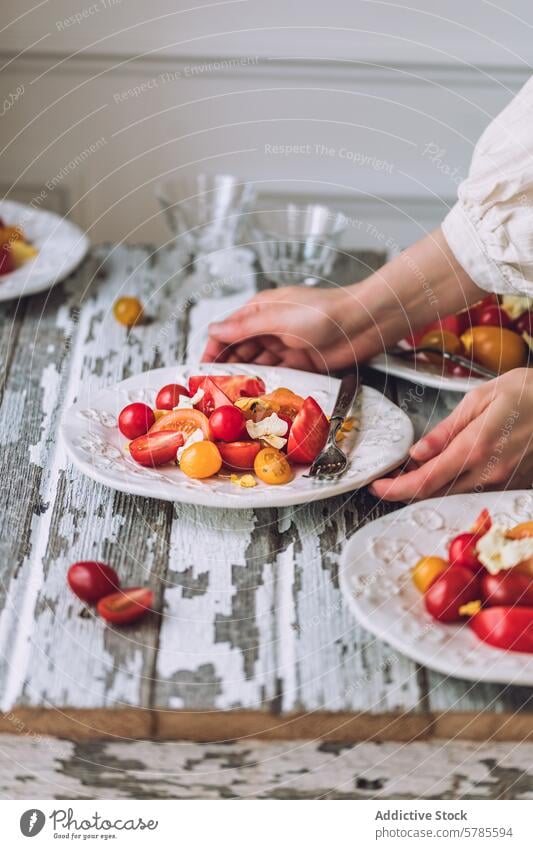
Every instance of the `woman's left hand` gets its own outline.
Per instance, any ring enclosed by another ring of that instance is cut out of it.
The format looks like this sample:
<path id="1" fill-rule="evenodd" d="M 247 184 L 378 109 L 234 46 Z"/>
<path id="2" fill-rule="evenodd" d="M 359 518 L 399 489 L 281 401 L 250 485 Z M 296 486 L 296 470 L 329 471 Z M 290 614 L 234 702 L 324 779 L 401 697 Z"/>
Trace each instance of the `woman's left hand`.
<path id="1" fill-rule="evenodd" d="M 411 501 L 449 494 L 508 488 L 530 488 L 533 483 L 533 369 L 521 368 L 509 372 L 468 393 L 453 412 L 411 448 L 410 457 L 419 467 L 394 477 L 376 480 L 369 489 L 375 496 L 392 501 Z"/>

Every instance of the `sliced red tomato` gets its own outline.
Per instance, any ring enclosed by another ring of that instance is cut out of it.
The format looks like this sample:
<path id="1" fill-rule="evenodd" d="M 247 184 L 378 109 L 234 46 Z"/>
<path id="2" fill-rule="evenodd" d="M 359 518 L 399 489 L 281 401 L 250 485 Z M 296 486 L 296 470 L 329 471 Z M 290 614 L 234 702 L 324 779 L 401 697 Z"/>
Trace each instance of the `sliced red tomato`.
<path id="1" fill-rule="evenodd" d="M 204 381 L 201 387 L 204 393 L 203 398 L 196 404 L 196 408 L 208 417 L 218 408 L 232 405 L 232 401 L 212 379 L 208 377 Z"/>
<path id="2" fill-rule="evenodd" d="M 261 396 L 260 401 L 265 403 L 279 414 L 287 417 L 291 420 L 293 420 L 304 404 L 304 398 L 286 388 L 279 388 L 268 394 Z"/>
<path id="3" fill-rule="evenodd" d="M 154 594 L 149 588 L 135 587 L 125 589 L 101 598 L 97 605 L 97 611 L 100 616 L 110 623 L 119 625 L 131 623 L 139 619 L 145 615 L 153 608 Z"/>
<path id="4" fill-rule="evenodd" d="M 471 532 L 479 536 L 483 535 L 489 531 L 492 525 L 492 520 L 489 512 L 485 507 L 478 516 L 475 521 L 471 528 Z"/>
<path id="5" fill-rule="evenodd" d="M 166 464 L 176 459 L 177 450 L 184 444 L 184 435 L 179 431 L 168 431 L 160 431 L 143 435 L 132 441 L 129 446 L 130 453 L 133 459 L 142 466 L 154 467 Z"/>
<path id="6" fill-rule="evenodd" d="M 211 439 L 211 433 L 208 419 L 203 413 L 195 409 L 186 408 L 173 410 L 160 417 L 150 429 L 149 434 L 156 433 L 162 431 L 173 431 L 182 433 L 185 439 L 196 429 L 200 429 L 203 433 L 206 439 Z"/>
<path id="7" fill-rule="evenodd" d="M 470 619 L 469 624 L 478 638 L 488 644 L 509 651 L 528 653 L 533 653 L 533 608 L 523 607 L 495 606 L 481 610 Z"/>
<path id="8" fill-rule="evenodd" d="M 229 398 L 232 403 L 240 397 L 258 397 L 266 392 L 266 388 L 264 382 L 261 378 L 247 375 L 225 375 L 221 376 L 213 375 L 209 376 L 201 375 L 189 377 L 189 390 L 191 395 L 195 394 L 198 388 L 203 387 L 203 383 L 208 379 L 212 380 L 225 394 Z"/>
<path id="9" fill-rule="evenodd" d="M 261 443 L 256 439 L 251 441 L 217 442 L 217 446 L 225 466 L 236 471 L 245 471 L 253 469 L 255 457 L 261 449 Z"/>
<path id="10" fill-rule="evenodd" d="M 324 446 L 328 435 L 329 423 L 321 408 L 310 395 L 305 400 L 294 420 L 289 435 L 287 447 L 287 457 L 295 463 L 311 464 Z"/>

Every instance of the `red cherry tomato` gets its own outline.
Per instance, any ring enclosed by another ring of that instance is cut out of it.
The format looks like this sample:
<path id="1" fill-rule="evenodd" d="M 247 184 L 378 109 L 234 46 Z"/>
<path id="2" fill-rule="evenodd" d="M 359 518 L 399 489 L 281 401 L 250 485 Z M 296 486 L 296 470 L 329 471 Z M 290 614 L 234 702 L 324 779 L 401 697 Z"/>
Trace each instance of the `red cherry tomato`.
<path id="1" fill-rule="evenodd" d="M 158 393 L 155 404 L 156 408 L 162 410 L 171 410 L 179 404 L 179 395 L 183 396 L 190 397 L 188 389 L 180 384 L 168 384 L 161 388 Z"/>
<path id="2" fill-rule="evenodd" d="M 463 334 L 469 325 L 468 316 L 466 312 L 456 314 L 452 314 L 441 319 L 430 323 L 419 330 L 409 335 L 407 339 L 412 348 L 419 345 L 423 337 L 432 331 L 447 331 L 453 334 L 454 336 L 459 337 Z"/>
<path id="3" fill-rule="evenodd" d="M 136 462 L 143 466 L 154 467 L 166 464 L 176 459 L 177 450 L 184 444 L 184 438 L 182 433 L 178 431 L 156 431 L 139 437 L 130 443 L 129 449 L 132 457 Z"/>
<path id="4" fill-rule="evenodd" d="M 250 470 L 254 468 L 254 459 L 261 449 L 261 443 L 255 440 L 253 441 L 218 442 L 217 445 L 224 464 L 229 468 L 240 472 Z"/>
<path id="5" fill-rule="evenodd" d="M 507 313 L 497 304 L 490 304 L 482 308 L 481 308 L 476 311 L 476 326 L 493 326 L 509 328 L 511 325 L 511 320 Z"/>
<path id="6" fill-rule="evenodd" d="M 499 302 L 497 297 L 495 294 L 491 294 L 477 303 L 468 308 L 466 312 L 467 318 L 467 322 L 465 330 L 470 326 L 478 326 L 479 322 L 478 319 L 481 313 L 489 306 L 499 306 Z"/>
<path id="7" fill-rule="evenodd" d="M 93 604 L 103 597 L 117 591 L 121 585 L 117 573 L 109 566 L 103 563 L 91 561 L 80 561 L 71 565 L 67 574 L 67 580 L 71 589 L 76 596 L 89 604 Z"/>
<path id="8" fill-rule="evenodd" d="M 449 568 L 444 572 L 433 582 L 425 593 L 424 600 L 427 611 L 437 620 L 443 622 L 452 622 L 461 619 L 459 608 L 471 601 L 480 599 L 480 583 L 478 578 L 468 569 L 458 566 L 453 568 Z"/>
<path id="9" fill-rule="evenodd" d="M 449 562 L 451 567 L 464 567 L 475 573 L 483 569 L 483 567 L 478 558 L 475 549 L 477 542 L 479 538 L 479 534 L 468 532 L 457 535 L 450 543 L 448 552 L 449 554 Z"/>
<path id="10" fill-rule="evenodd" d="M 118 419 L 118 425 L 121 432 L 127 439 L 135 439 L 147 433 L 149 429 L 155 422 L 155 416 L 152 409 L 144 403 L 133 403 L 126 406 L 121 412 Z"/>
<path id="11" fill-rule="evenodd" d="M 239 397 L 257 397 L 262 395 L 267 391 L 264 382 L 261 378 L 245 375 L 236 375 L 212 376 L 198 375 L 189 377 L 189 388 L 191 395 L 194 395 L 199 387 L 204 388 L 204 382 L 208 379 L 216 384 L 233 404 Z"/>
<path id="12" fill-rule="evenodd" d="M 526 333 L 530 336 L 533 336 L 533 311 L 526 311 L 519 316 L 513 323 L 513 329 L 519 334 Z"/>
<path id="13" fill-rule="evenodd" d="M 495 575 L 485 574 L 482 578 L 481 586 L 484 603 L 489 606 L 520 606 L 533 607 L 533 580 L 526 574 L 512 569 L 503 571 Z"/>
<path id="14" fill-rule="evenodd" d="M 238 441 L 247 434 L 245 429 L 246 419 L 241 410 L 232 405 L 225 405 L 216 408 L 209 418 L 209 422 L 214 439 L 229 442 Z"/>
<path id="15" fill-rule="evenodd" d="M 533 653 L 533 608 L 527 607 L 518 607 L 496 606 L 481 610 L 469 620 L 469 625 L 479 639 L 488 644 L 504 650 L 529 653 Z"/>
<path id="16" fill-rule="evenodd" d="M 325 445 L 329 429 L 329 423 L 321 408 L 313 398 L 308 396 L 294 419 L 289 435 L 287 446 L 287 457 L 295 463 L 311 464 Z"/>
<path id="17" fill-rule="evenodd" d="M 0 275 L 4 275 L 9 273 L 15 270 L 15 266 L 11 252 L 8 244 L 2 244 L 0 247 Z"/>
<path id="18" fill-rule="evenodd" d="M 154 593 L 149 589 L 141 587 L 128 588 L 104 597 L 100 599 L 97 605 L 97 611 L 100 616 L 110 623 L 119 625 L 129 623 L 140 619 L 153 608 L 154 598 Z"/>

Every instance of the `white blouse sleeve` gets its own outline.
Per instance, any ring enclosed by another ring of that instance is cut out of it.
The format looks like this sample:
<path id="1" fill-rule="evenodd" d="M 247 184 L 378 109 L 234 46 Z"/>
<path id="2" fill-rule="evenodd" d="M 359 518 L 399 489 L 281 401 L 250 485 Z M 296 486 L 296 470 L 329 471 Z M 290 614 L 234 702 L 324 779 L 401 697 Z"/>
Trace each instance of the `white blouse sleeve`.
<path id="1" fill-rule="evenodd" d="M 487 128 L 476 145 L 468 177 L 459 186 L 458 201 L 445 218 L 442 227 L 444 235 L 454 255 L 473 280 L 483 289 L 496 293 L 533 296 L 533 76 L 512 101 Z"/>

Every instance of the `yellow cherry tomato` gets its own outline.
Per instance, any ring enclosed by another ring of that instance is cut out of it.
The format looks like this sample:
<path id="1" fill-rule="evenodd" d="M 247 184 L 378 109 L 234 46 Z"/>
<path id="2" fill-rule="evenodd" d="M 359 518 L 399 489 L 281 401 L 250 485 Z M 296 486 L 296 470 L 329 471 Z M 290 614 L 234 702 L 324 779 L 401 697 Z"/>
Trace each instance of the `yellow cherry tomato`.
<path id="1" fill-rule="evenodd" d="M 280 451 L 271 447 L 267 447 L 260 450 L 256 456 L 254 462 L 254 470 L 259 479 L 268 484 L 275 485 L 287 483 L 292 479 L 293 475 L 291 467 L 285 455 Z"/>
<path id="2" fill-rule="evenodd" d="M 443 329 L 434 329 L 426 333 L 422 338 L 420 342 L 420 346 L 434 348 L 438 351 L 445 351 L 452 354 L 461 354 L 463 350 L 462 344 L 459 338 L 453 332 Z M 442 363 L 442 358 L 436 354 L 425 354 L 428 360 L 434 364 L 439 365 Z"/>
<path id="3" fill-rule="evenodd" d="M 222 459 L 219 451 L 216 445 L 212 442 L 205 440 L 201 442 L 193 443 L 183 451 L 179 464 L 182 471 L 188 476 L 192 478 L 201 479 L 210 477 L 218 473 L 222 465 Z"/>
<path id="4" fill-rule="evenodd" d="M 497 373 L 502 373 L 525 365 L 527 361 L 527 346 L 522 337 L 510 329 L 494 326 L 476 326 L 471 328 L 460 337 L 466 352 L 475 361 Z"/>
<path id="5" fill-rule="evenodd" d="M 448 567 L 448 562 L 441 557 L 434 556 L 430 557 L 423 557 L 417 562 L 412 571 L 412 579 L 414 584 L 421 593 L 425 593 L 431 585 Z"/>
<path id="6" fill-rule="evenodd" d="M 120 298 L 114 303 L 113 310 L 114 315 L 117 321 L 123 325 L 129 327 L 133 326 L 142 318 L 143 312 L 143 308 L 141 303 L 137 298 L 126 296 Z"/>

